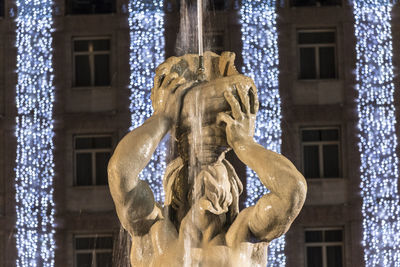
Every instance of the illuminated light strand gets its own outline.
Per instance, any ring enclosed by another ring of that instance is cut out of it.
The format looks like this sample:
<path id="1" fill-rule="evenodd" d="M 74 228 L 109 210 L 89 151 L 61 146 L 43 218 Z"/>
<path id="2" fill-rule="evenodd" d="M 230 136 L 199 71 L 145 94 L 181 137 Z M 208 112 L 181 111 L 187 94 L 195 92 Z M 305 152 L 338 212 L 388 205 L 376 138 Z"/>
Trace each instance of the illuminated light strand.
<path id="1" fill-rule="evenodd" d="M 156 67 L 164 61 L 164 49 L 165 45 L 164 34 L 164 23 L 163 0 L 154 1 L 146 0 L 135 1 L 131 0 L 129 4 L 130 49 L 130 66 L 131 74 L 129 87 L 131 91 L 130 101 L 131 123 L 131 130 L 140 126 L 153 112 L 150 97 L 151 90 L 153 83 L 153 78 Z M 156 201 L 162 202 L 164 195 L 162 184 L 163 174 L 166 167 L 166 145 L 164 140 L 159 145 L 147 167 L 140 173 L 140 178 L 148 182 L 154 194 Z"/>
<path id="2" fill-rule="evenodd" d="M 268 149 L 280 153 L 281 147 L 281 102 L 278 85 L 279 66 L 278 47 L 278 39 L 276 21 L 277 17 L 276 8 L 276 0 L 243 0 L 240 11 L 241 15 L 242 33 L 243 48 L 242 52 L 244 64 L 243 73 L 253 78 L 258 89 L 260 108 L 257 118 L 255 136 L 256 141 Z M 253 171 L 247 168 L 247 199 L 244 205 L 249 206 L 255 205 L 258 199 L 262 196 L 268 193 L 268 191 Z M 285 243 L 285 238 L 283 236 L 270 243 L 268 251 L 268 266 L 284 267 L 286 264 L 286 258 L 284 253 Z"/>
<path id="3" fill-rule="evenodd" d="M 52 42 L 53 20 L 52 15 L 53 1 L 49 0 L 34 1 L 24 0 L 17 0 L 16 30 L 17 64 L 18 83 L 16 87 L 16 106 L 17 110 L 16 125 L 16 134 L 17 142 L 15 176 L 16 200 L 16 243 L 18 254 L 15 266 L 28 267 L 34 267 L 39 266 L 50 267 L 54 266 L 54 257 L 55 243 L 54 239 L 55 229 L 54 219 L 53 182 L 54 175 L 53 144 L 54 133 L 53 128 L 53 111 L 54 95 L 52 57 Z"/>
<path id="4" fill-rule="evenodd" d="M 360 168 L 361 176 L 361 193 L 363 200 L 362 208 L 363 220 L 363 236 L 364 258 L 366 266 L 383 266 L 400 267 L 400 221 L 398 185 L 398 158 L 396 154 L 397 141 L 395 125 L 396 124 L 394 100 L 394 92 L 395 88 L 393 83 L 392 44 L 391 15 L 393 0 L 353 0 L 353 10 L 355 21 L 355 35 L 357 39 L 356 50 L 357 57 L 356 70 L 356 89 L 358 93 L 357 102 L 359 137 L 359 149 L 361 157 L 361 164 Z"/>

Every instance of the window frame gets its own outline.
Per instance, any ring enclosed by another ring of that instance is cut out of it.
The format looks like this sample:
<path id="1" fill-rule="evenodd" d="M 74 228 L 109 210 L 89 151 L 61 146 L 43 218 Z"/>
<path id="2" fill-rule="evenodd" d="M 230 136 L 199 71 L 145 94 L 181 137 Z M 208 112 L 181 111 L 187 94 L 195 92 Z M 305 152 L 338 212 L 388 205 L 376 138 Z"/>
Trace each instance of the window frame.
<path id="1" fill-rule="evenodd" d="M 72 38 L 72 86 L 74 89 L 101 88 L 110 88 L 112 85 L 112 79 L 111 75 L 112 71 L 112 40 L 111 36 L 78 36 Z M 95 63 L 94 59 L 95 55 L 109 55 L 109 78 L 110 80 L 109 85 L 95 86 Z M 76 86 L 76 62 L 75 58 L 79 55 L 89 55 L 90 81 L 90 85 L 86 86 Z M 108 51 L 104 50 L 100 51 L 93 51 L 93 40 L 109 40 L 110 48 Z M 75 41 L 89 41 L 89 51 L 83 51 L 75 52 Z"/>
<path id="2" fill-rule="evenodd" d="M 113 135 L 111 134 L 106 133 L 102 134 L 77 134 L 73 135 L 73 165 L 74 163 L 73 169 L 74 173 L 73 186 L 81 188 L 82 187 L 104 186 L 108 186 L 106 184 L 104 185 L 100 185 L 96 184 L 96 153 L 101 152 L 110 152 L 110 156 L 112 154 L 113 148 Z M 92 174 L 91 181 L 92 183 L 89 185 L 78 185 L 77 168 L 77 154 L 80 153 L 89 153 L 90 151 L 91 157 Z M 111 139 L 111 144 L 110 148 L 100 148 L 80 149 L 76 149 L 75 146 L 77 137 L 78 138 L 92 138 L 94 137 L 110 137 Z"/>
<path id="3" fill-rule="evenodd" d="M 114 243 L 114 235 L 111 233 L 105 233 L 103 234 L 77 234 L 73 235 L 73 252 L 74 258 L 73 263 L 74 261 L 74 267 L 78 267 L 77 264 L 77 255 L 80 254 L 86 254 L 91 253 L 92 255 L 92 262 L 91 267 L 96 267 L 97 265 L 96 258 L 97 260 L 96 254 L 99 253 L 107 253 L 107 252 L 111 253 L 111 257 L 113 253 Z M 76 249 L 76 240 L 79 238 L 98 238 L 100 237 L 111 237 L 113 241 L 113 247 L 109 249 L 95 249 L 97 248 L 89 249 L 79 249 L 81 250 Z"/>
<path id="4" fill-rule="evenodd" d="M 338 74 L 337 41 L 337 29 L 333 28 L 322 28 L 320 29 L 297 29 L 296 32 L 297 59 L 297 79 L 301 81 L 305 81 L 309 80 L 311 81 L 320 80 L 324 81 L 331 80 L 339 80 Z M 335 77 L 331 78 L 321 78 L 320 75 L 320 59 L 319 61 L 320 56 L 319 49 L 323 47 L 333 47 L 334 51 L 334 63 Z M 315 78 L 301 78 L 301 67 L 300 52 L 301 48 L 314 48 L 315 62 L 315 74 L 316 74 Z M 335 35 L 335 42 L 327 44 L 327 43 L 303 44 L 299 44 L 299 37 L 301 33 L 319 33 L 322 32 L 333 32 Z"/>
<path id="5" fill-rule="evenodd" d="M 342 168 L 342 145 L 341 147 L 342 141 L 342 132 L 340 126 L 321 126 L 319 127 L 316 126 L 312 127 L 301 127 L 300 130 L 301 155 L 301 159 L 302 172 L 307 180 L 328 179 L 343 179 Z M 323 150 L 323 145 L 335 145 L 336 143 L 338 146 L 338 169 L 339 177 L 324 177 Z M 318 151 L 319 177 L 310 178 L 305 176 L 305 164 L 304 147 L 307 145 L 318 145 Z M 302 135 L 304 130 L 338 130 L 339 137 L 337 141 L 302 141 Z"/>
<path id="6" fill-rule="evenodd" d="M 305 228 L 303 232 L 304 234 L 303 243 L 304 241 L 304 251 L 305 267 L 309 266 L 308 265 L 307 248 L 310 247 L 321 247 L 322 249 L 322 264 L 324 264 L 320 267 L 328 267 L 327 262 L 327 247 L 332 246 L 341 246 L 342 252 L 342 267 L 346 267 L 345 260 L 345 231 L 344 227 L 337 226 L 339 227 L 327 227 L 309 228 Z M 323 237 L 325 233 L 325 231 L 329 231 L 330 230 L 341 230 L 342 232 L 342 241 L 328 242 L 324 241 L 320 242 L 306 242 L 305 237 L 307 231 L 323 231 Z"/>

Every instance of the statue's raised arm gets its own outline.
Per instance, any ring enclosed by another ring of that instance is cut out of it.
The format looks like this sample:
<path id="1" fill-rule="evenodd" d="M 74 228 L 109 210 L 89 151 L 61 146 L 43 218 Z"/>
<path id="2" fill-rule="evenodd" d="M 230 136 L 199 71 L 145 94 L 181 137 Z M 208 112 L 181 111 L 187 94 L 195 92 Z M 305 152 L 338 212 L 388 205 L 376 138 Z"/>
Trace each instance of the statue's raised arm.
<path id="1" fill-rule="evenodd" d="M 307 187 L 306 182 L 303 176 L 288 159 L 281 155 L 267 149 L 255 142 L 253 137 L 254 133 L 256 115 L 259 105 L 254 84 L 250 83 L 240 83 L 235 85 L 231 89 L 224 92 L 224 95 L 231 108 L 230 112 L 222 112 L 218 114 L 217 123 L 222 124 L 226 131 L 227 142 L 242 162 L 256 172 L 263 184 L 269 189 L 270 193 L 261 197 L 255 205 L 241 211 L 227 233 L 226 240 L 228 246 L 235 247 L 241 242 L 246 241 L 251 235 L 261 241 L 269 242 L 287 232 L 290 226 L 300 211 L 304 203 L 306 195 Z"/>
<path id="2" fill-rule="evenodd" d="M 139 179 L 139 175 L 149 162 L 151 157 L 158 145 L 171 128 L 176 122 L 183 94 L 194 83 L 190 82 L 186 82 L 185 78 L 181 77 L 175 72 L 170 72 L 172 66 L 176 64 L 178 59 L 174 57 L 169 59 L 157 68 L 152 91 L 152 101 L 154 110 L 154 114 L 139 127 L 133 130 L 129 133 L 121 140 L 116 148 L 108 166 L 109 187 L 116 206 L 117 213 L 121 223 L 125 229 L 132 234 L 144 234 L 161 214 L 160 210 L 155 203 L 153 193 L 147 183 Z"/>

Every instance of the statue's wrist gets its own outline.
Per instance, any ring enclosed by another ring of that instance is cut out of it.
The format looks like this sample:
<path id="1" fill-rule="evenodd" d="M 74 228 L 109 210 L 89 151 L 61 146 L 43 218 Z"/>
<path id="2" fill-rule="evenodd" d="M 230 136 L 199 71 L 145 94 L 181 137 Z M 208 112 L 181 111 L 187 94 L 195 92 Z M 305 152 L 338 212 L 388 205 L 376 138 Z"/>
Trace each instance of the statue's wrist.
<path id="1" fill-rule="evenodd" d="M 251 145 L 255 143 L 254 138 L 249 136 L 247 137 L 236 138 L 232 143 L 231 141 L 232 149 L 233 147 L 234 151 L 238 150 L 242 150 Z"/>

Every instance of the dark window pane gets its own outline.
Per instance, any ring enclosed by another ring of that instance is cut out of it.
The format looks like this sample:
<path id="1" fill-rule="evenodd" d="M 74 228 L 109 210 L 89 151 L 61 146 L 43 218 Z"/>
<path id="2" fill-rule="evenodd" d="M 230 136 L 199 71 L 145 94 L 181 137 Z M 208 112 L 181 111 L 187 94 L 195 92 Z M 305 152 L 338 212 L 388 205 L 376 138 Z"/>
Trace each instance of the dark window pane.
<path id="1" fill-rule="evenodd" d="M 303 79 L 315 79 L 316 77 L 315 53 L 315 48 L 300 48 L 300 78 Z"/>
<path id="2" fill-rule="evenodd" d="M 219 48 L 224 47 L 224 36 L 222 35 L 212 35 L 210 39 L 211 47 L 217 47 Z"/>
<path id="3" fill-rule="evenodd" d="M 93 40 L 93 50 L 96 51 L 109 51 L 110 49 L 110 40 L 108 39 L 103 39 L 99 40 Z"/>
<path id="4" fill-rule="evenodd" d="M 319 155 L 318 146 L 304 146 L 304 174 L 306 178 L 318 178 L 320 177 L 319 160 Z"/>
<path id="5" fill-rule="evenodd" d="M 320 247 L 307 247 L 307 267 L 321 267 L 323 266 L 322 259 L 322 248 Z"/>
<path id="6" fill-rule="evenodd" d="M 341 0 L 292 0 L 292 6 L 315 6 L 319 5 L 324 6 L 328 6 L 341 5 Z"/>
<path id="7" fill-rule="evenodd" d="M 97 154 L 96 152 L 96 184 L 99 185 L 105 185 L 108 183 L 107 174 L 107 168 L 108 162 L 110 158 L 110 153 L 108 152 L 101 152 L 103 153 L 98 152 Z"/>
<path id="8" fill-rule="evenodd" d="M 340 267 L 344 266 L 342 264 L 343 257 L 342 259 L 342 246 L 328 246 L 327 249 L 327 266 L 330 267 Z"/>
<path id="9" fill-rule="evenodd" d="M 321 139 L 320 135 L 320 131 L 318 130 L 303 130 L 302 133 L 302 141 L 307 142 L 316 141 L 320 141 Z"/>
<path id="10" fill-rule="evenodd" d="M 75 57 L 75 86 L 90 86 L 91 84 L 91 78 L 90 69 L 89 56 L 87 55 L 78 55 L 76 56 Z"/>
<path id="11" fill-rule="evenodd" d="M 319 0 L 319 1 L 322 7 L 323 6 L 340 6 L 342 1 L 343 0 Z"/>
<path id="12" fill-rule="evenodd" d="M 80 254 L 80 253 L 76 255 L 76 266 L 79 267 L 91 267 L 92 265 L 92 254 L 90 253 Z"/>
<path id="13" fill-rule="evenodd" d="M 339 149 L 338 145 L 323 145 L 323 159 L 324 173 L 324 177 L 329 178 L 335 178 L 339 177 Z"/>
<path id="14" fill-rule="evenodd" d="M 80 137 L 75 139 L 75 148 L 78 149 L 83 149 L 92 148 L 93 146 L 92 138 L 90 137 Z"/>
<path id="15" fill-rule="evenodd" d="M 321 140 L 324 141 L 338 141 L 339 139 L 339 130 L 337 129 L 329 129 L 325 130 L 321 130 Z"/>
<path id="16" fill-rule="evenodd" d="M 88 185 L 92 185 L 92 160 L 91 162 L 92 157 L 91 153 L 78 153 L 76 156 L 76 173 L 77 185 L 80 186 Z"/>
<path id="17" fill-rule="evenodd" d="M 96 254 L 97 262 L 97 267 L 113 267 L 112 264 L 112 253 L 98 253 Z"/>
<path id="18" fill-rule="evenodd" d="M 113 238 L 110 236 L 106 236 L 108 237 L 97 237 L 95 241 L 95 248 L 98 249 L 112 249 L 113 247 Z"/>
<path id="19" fill-rule="evenodd" d="M 75 247 L 77 250 L 90 249 L 94 249 L 94 245 L 95 239 L 94 237 L 80 237 L 75 239 Z"/>
<path id="20" fill-rule="evenodd" d="M 111 148 L 112 138 L 108 136 L 104 137 L 98 137 L 92 138 L 93 142 L 93 148 Z"/>
<path id="21" fill-rule="evenodd" d="M 0 17 L 4 17 L 5 16 L 4 11 L 5 13 L 4 4 L 5 0 L 0 0 Z"/>
<path id="22" fill-rule="evenodd" d="M 77 137 L 75 140 L 75 148 L 78 149 L 96 149 L 107 148 L 111 148 L 112 144 L 112 139 L 109 135 L 104 137 Z"/>
<path id="23" fill-rule="evenodd" d="M 67 13 L 70 14 L 99 14 L 110 13 L 115 12 L 115 0 L 67 0 Z"/>
<path id="24" fill-rule="evenodd" d="M 208 7 L 211 10 L 223 10 L 227 7 L 228 1 L 229 0 L 209 0 Z"/>
<path id="25" fill-rule="evenodd" d="M 319 50 L 320 71 L 320 78 L 323 79 L 335 78 L 336 77 L 335 56 L 335 48 L 333 47 L 320 47 Z"/>
<path id="26" fill-rule="evenodd" d="M 98 86 L 105 86 L 110 85 L 110 80 L 109 61 L 109 55 L 95 55 L 95 85 Z"/>
<path id="27" fill-rule="evenodd" d="M 323 240 L 323 236 L 322 231 L 306 231 L 305 234 L 305 242 L 307 243 L 318 242 L 322 242 Z"/>
<path id="28" fill-rule="evenodd" d="M 292 0 L 292 6 L 312 6 L 316 5 L 316 0 Z"/>
<path id="29" fill-rule="evenodd" d="M 85 52 L 89 51 L 89 41 L 87 40 L 78 40 L 74 41 L 74 51 L 77 52 Z"/>
<path id="30" fill-rule="evenodd" d="M 327 32 L 300 32 L 298 36 L 298 43 L 301 44 L 330 44 L 335 43 L 335 32 L 331 31 Z"/>
<path id="31" fill-rule="evenodd" d="M 328 242 L 341 242 L 343 238 L 343 231 L 341 230 L 326 230 L 325 233 L 325 241 Z"/>

